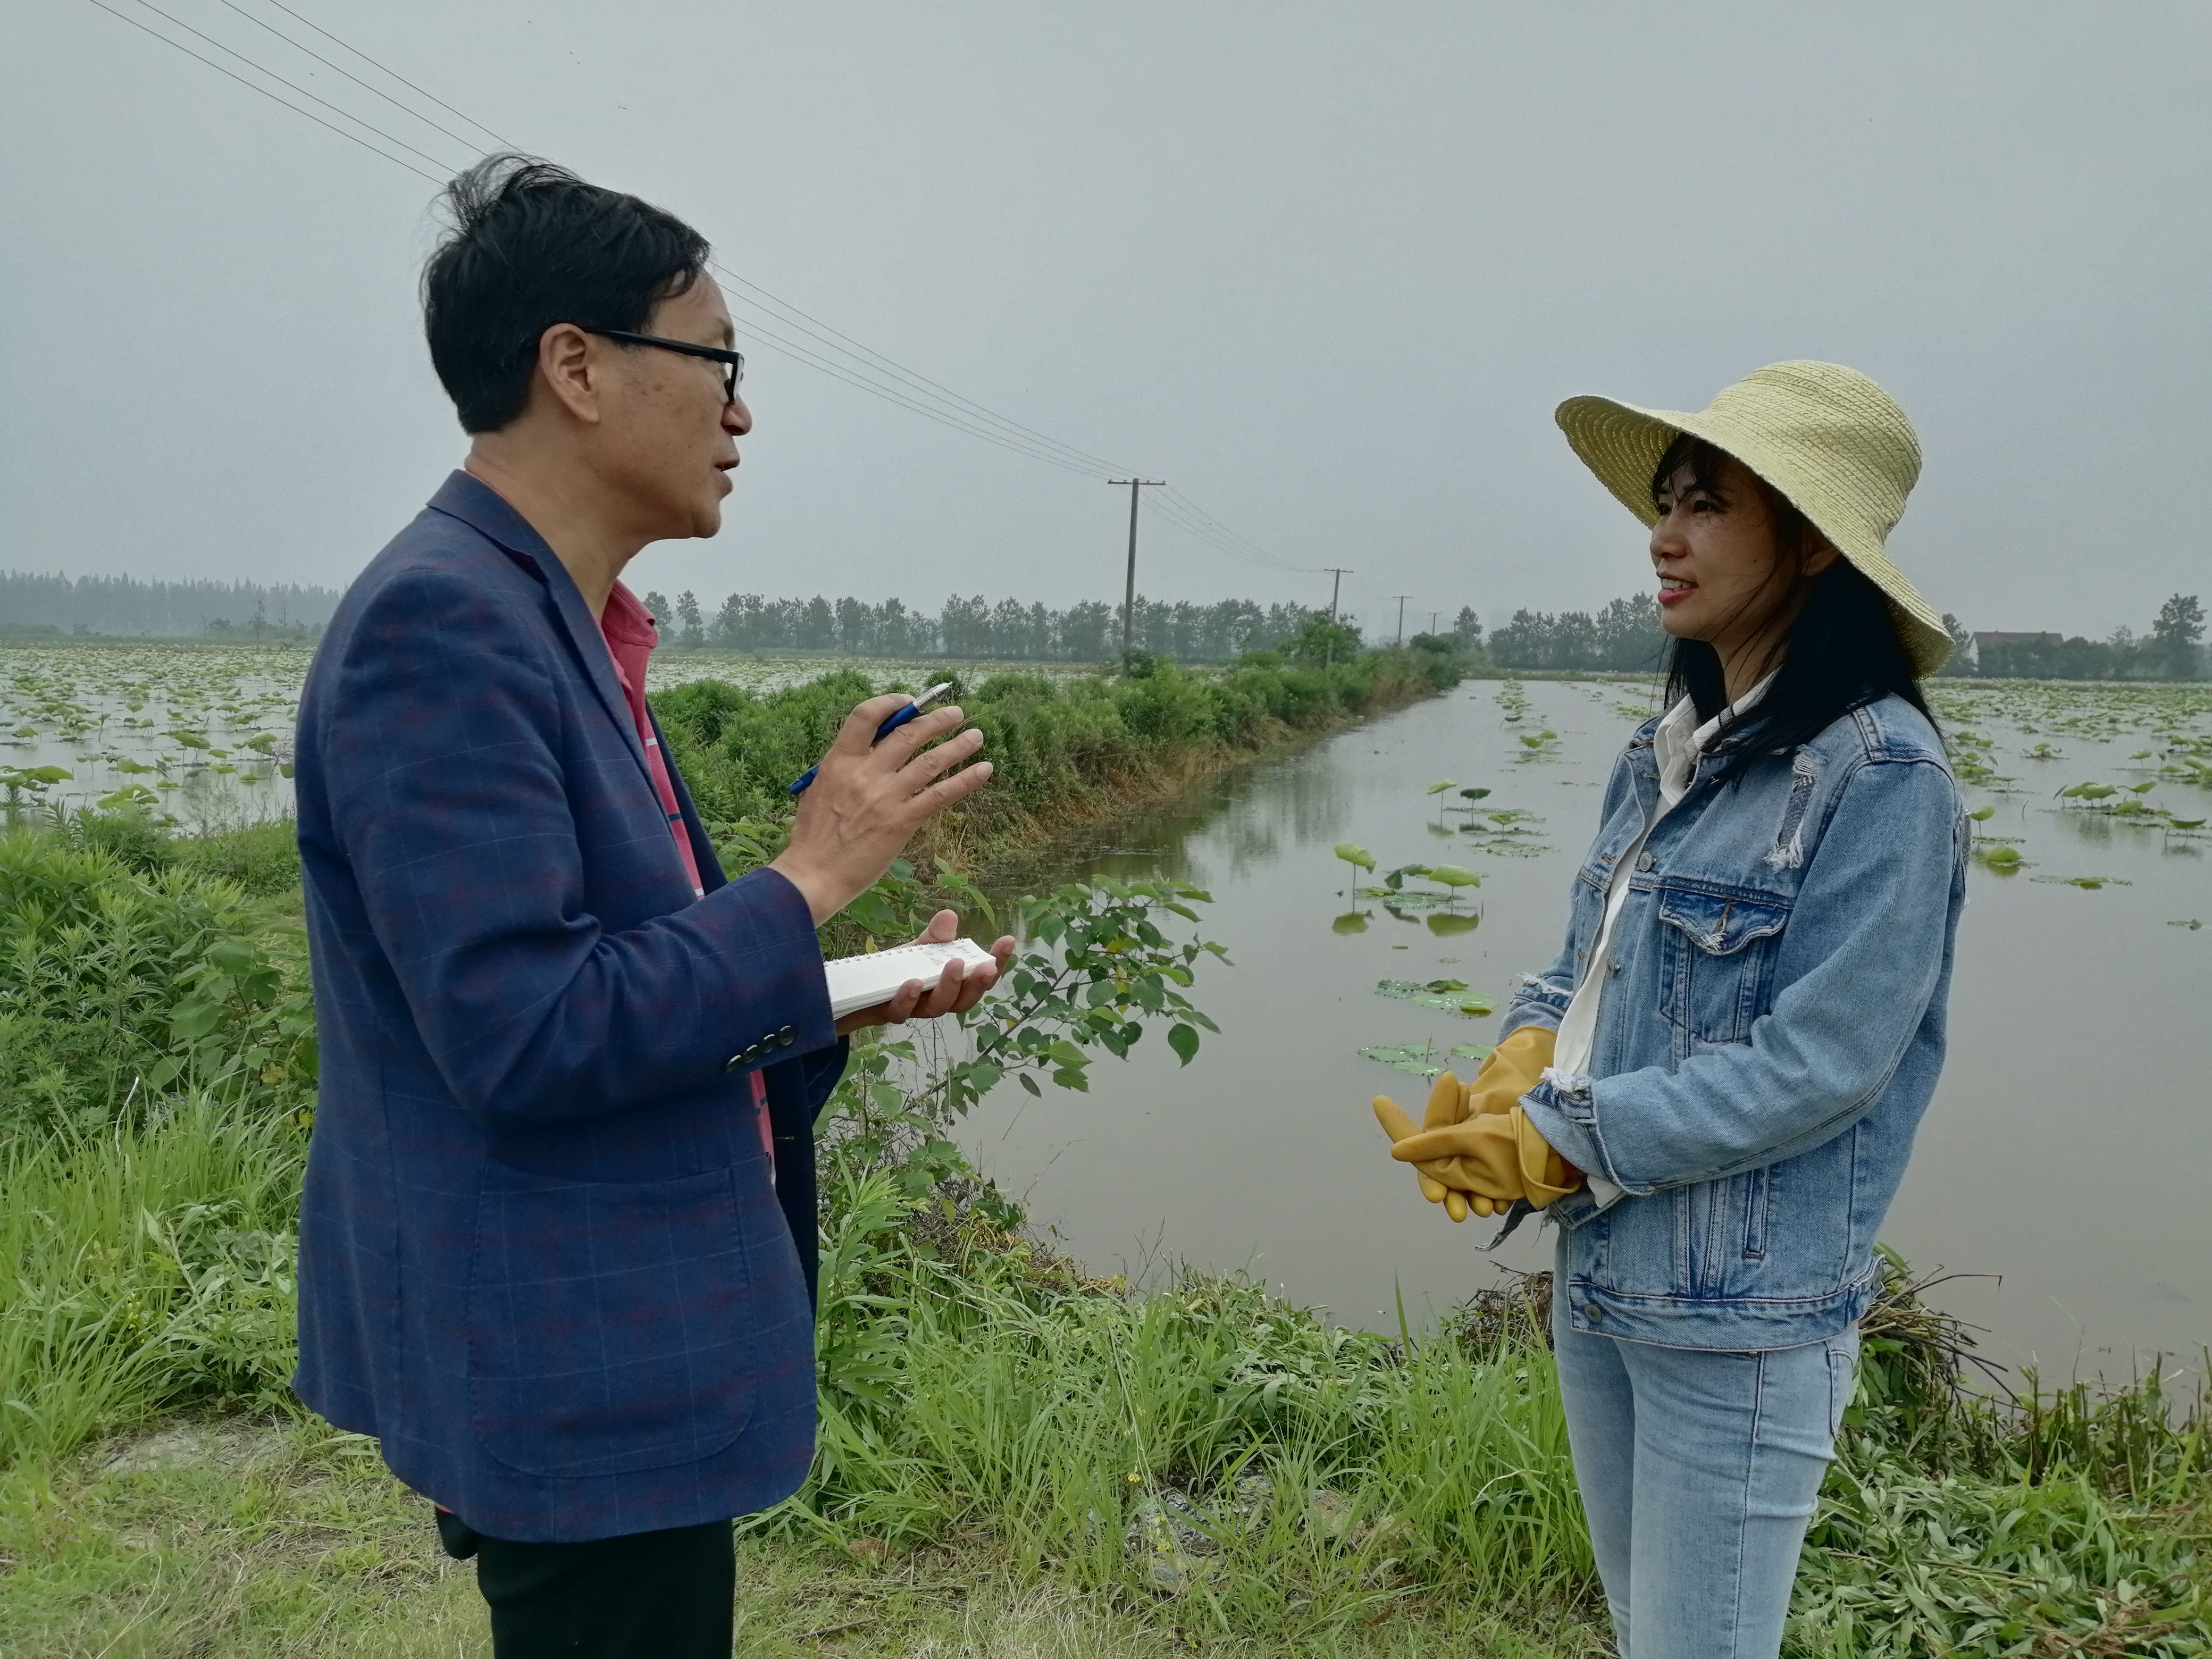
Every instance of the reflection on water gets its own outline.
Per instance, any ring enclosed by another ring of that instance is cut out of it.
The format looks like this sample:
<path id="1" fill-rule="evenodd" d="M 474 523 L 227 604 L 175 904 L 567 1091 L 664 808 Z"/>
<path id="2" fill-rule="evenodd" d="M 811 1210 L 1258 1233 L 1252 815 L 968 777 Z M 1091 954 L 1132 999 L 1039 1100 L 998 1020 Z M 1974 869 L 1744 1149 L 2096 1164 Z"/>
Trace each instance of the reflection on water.
<path id="1" fill-rule="evenodd" d="M 986 1168 L 1094 1265 L 1140 1270 L 1166 1255 L 1216 1267 L 1249 1265 L 1298 1300 L 1326 1305 L 1346 1321 L 1395 1328 L 1395 1292 L 1441 1309 L 1492 1279 L 1492 1259 L 1416 1194 L 1411 1175 L 1391 1161 L 1367 1103 L 1382 1091 L 1419 1110 L 1427 1084 L 1359 1054 L 1435 1054 L 1494 1040 L 1496 1022 L 1376 995 L 1378 981 L 1456 978 L 1502 1009 L 1515 975 L 1550 961 L 1563 933 L 1569 879 L 1590 834 L 1611 757 L 1644 708 L 1632 688 L 1550 683 L 1527 685 L 1523 708 L 1477 683 L 1279 761 L 1227 775 L 1176 807 L 1115 827 L 1113 843 L 1064 864 L 1054 874 L 1181 874 L 1215 895 L 1205 926 L 1237 965 L 1203 972 L 1194 994 L 1223 1027 L 1187 1070 L 1163 1048 L 1092 1071 L 1091 1093 L 1033 1099 L 1002 1090 L 975 1114 L 966 1139 Z M 2025 873 L 1975 867 L 1953 996 L 1951 1057 L 1885 1236 L 1922 1267 L 2002 1275 L 1945 1286 L 1952 1307 L 1990 1329 L 1994 1358 L 2040 1363 L 2046 1377 L 2102 1369 L 2124 1373 L 2148 1350 L 2192 1357 L 2212 1335 L 2212 1224 L 2198 1189 L 2212 1153 L 2211 931 L 2166 924 L 2212 917 L 2204 840 L 2063 805 L 2057 792 L 2081 778 L 2149 775 L 2143 732 L 2122 724 L 2063 737 L 2062 761 L 2023 759 L 2036 741 L 1986 707 L 1970 711 L 1995 764 L 1968 800 L 1996 806 L 1979 832 L 2018 842 Z M 1334 856 L 1343 841 L 1372 849 L 1380 872 L 1411 862 L 1456 862 L 1483 877 L 1451 911 L 1419 912 L 1356 893 L 1375 879 Z M 1444 777 L 1492 793 L 1439 817 L 1429 786 Z M 1522 1267 L 1548 1265 L 1549 1237 L 1513 1239 L 1498 1259 Z M 2034 879 L 2102 875 L 2117 883 L 2092 890 Z"/>

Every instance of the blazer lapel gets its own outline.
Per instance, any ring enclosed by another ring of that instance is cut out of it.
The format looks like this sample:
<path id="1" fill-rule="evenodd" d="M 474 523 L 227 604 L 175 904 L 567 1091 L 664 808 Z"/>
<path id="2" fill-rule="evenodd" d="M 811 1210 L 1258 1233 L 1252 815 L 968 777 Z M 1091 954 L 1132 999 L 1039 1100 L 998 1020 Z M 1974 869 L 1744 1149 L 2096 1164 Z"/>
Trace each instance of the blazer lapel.
<path id="1" fill-rule="evenodd" d="M 580 665 L 646 781 L 649 796 L 653 793 L 648 764 L 603 635 L 569 573 L 540 535 L 506 500 L 474 476 L 456 471 L 433 497 L 429 506 L 463 520 L 514 555 L 529 561 L 544 580 Z"/>

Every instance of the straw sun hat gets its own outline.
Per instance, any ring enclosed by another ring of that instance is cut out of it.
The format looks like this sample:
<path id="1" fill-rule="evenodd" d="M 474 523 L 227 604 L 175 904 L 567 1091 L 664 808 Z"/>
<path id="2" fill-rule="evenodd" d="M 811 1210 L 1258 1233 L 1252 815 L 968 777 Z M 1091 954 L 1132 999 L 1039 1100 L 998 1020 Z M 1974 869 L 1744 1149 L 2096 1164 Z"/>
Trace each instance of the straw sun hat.
<path id="1" fill-rule="evenodd" d="M 1683 432 L 1705 440 L 1733 456 L 1789 499 L 1852 564 L 1886 594 L 1899 637 L 1918 674 L 1933 674 L 1949 656 L 1954 644 L 1938 614 L 1888 557 L 1884 546 L 1921 469 L 1921 453 L 1915 433 L 1900 407 L 1872 379 L 1843 366 L 1813 360 L 1774 363 L 1725 388 L 1699 413 L 1645 409 L 1595 396 L 1575 397 L 1559 405 L 1555 418 L 1577 454 L 1610 491 L 1648 526 L 1658 518 L 1650 489 L 1654 472 L 1669 445 Z"/>

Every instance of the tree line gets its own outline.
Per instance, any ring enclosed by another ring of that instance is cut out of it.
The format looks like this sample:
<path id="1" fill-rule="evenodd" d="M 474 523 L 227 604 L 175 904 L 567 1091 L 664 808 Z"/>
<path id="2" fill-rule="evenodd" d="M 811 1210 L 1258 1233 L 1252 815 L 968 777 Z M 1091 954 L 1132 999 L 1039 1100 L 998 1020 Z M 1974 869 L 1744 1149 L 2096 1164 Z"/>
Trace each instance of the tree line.
<path id="1" fill-rule="evenodd" d="M 2102 641 L 2059 634 L 2007 635 L 1970 630 L 1949 612 L 1942 617 L 1958 647 L 1942 672 L 1947 677 L 2100 680 L 2203 678 L 2212 669 L 2203 647 L 2207 616 L 2198 596 L 2176 593 L 2164 602 L 2146 634 L 2123 626 Z M 1496 667 L 1522 671 L 1585 672 L 1655 672 L 1664 666 L 1667 636 L 1661 629 L 1656 603 L 1647 592 L 1616 599 L 1596 612 L 1520 611 L 1487 636 L 1486 658 Z M 1479 628 L 1467 643 L 1480 643 Z"/>
<path id="2" fill-rule="evenodd" d="M 648 592 L 643 601 L 659 622 L 664 641 L 675 648 L 762 652 L 802 651 L 876 657 L 941 656 L 963 659 L 1091 662 L 1117 659 L 1121 646 L 1121 607 L 1097 600 L 1061 609 L 1008 599 L 994 603 L 981 596 L 951 595 L 934 615 L 894 598 L 875 604 L 853 598 L 771 599 L 757 593 L 730 594 L 710 616 L 691 592 L 682 592 L 672 605 L 658 592 Z M 1232 599 L 1209 605 L 1160 602 L 1139 594 L 1134 605 L 1133 642 L 1136 649 L 1186 662 L 1225 662 L 1248 651 L 1273 648 L 1301 633 L 1312 612 L 1304 605 Z"/>
<path id="3" fill-rule="evenodd" d="M 710 615 L 690 591 L 672 603 L 657 592 L 643 596 L 672 648 L 1030 661 L 1107 662 L 1119 658 L 1122 607 L 1101 600 L 1065 607 L 953 594 L 933 613 L 896 599 L 769 598 L 758 593 L 730 594 Z M 342 595 L 319 586 L 51 574 L 0 571 L 0 638 L 76 634 L 207 636 L 240 640 L 313 640 Z M 1975 634 L 1948 613 L 1943 620 L 1959 645 L 1945 675 L 2090 680 L 2184 679 L 2206 677 L 2205 612 L 2198 596 L 2176 593 L 2166 599 L 2144 634 L 2123 626 L 2105 640 L 2046 634 Z M 1647 592 L 1619 598 L 1595 611 L 1518 610 L 1486 635 L 1477 611 L 1462 606 L 1448 629 L 1415 638 L 1509 671 L 1654 672 L 1664 665 L 1666 641 L 1654 599 Z M 1301 605 L 1231 599 L 1209 605 L 1137 598 L 1133 639 L 1138 650 L 1194 664 L 1229 661 L 1249 651 L 1283 649 L 1322 613 Z"/>
<path id="4" fill-rule="evenodd" d="M 22 635 L 82 634 L 170 636 L 208 634 L 243 638 L 312 638 L 328 620 L 343 594 L 337 590 L 314 586 L 236 581 L 143 580 L 128 576 L 77 576 L 9 570 L 0 573 L 0 632 Z"/>

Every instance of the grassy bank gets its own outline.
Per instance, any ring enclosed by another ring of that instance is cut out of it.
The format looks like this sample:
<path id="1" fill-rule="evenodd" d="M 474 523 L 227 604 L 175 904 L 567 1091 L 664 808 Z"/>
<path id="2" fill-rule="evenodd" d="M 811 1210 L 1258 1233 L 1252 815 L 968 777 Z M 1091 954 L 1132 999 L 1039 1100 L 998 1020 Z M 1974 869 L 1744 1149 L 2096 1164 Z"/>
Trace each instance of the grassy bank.
<path id="1" fill-rule="evenodd" d="M 1190 672 L 1167 662 L 1141 661 L 1130 677 L 1048 678 L 999 672 L 955 692 L 970 723 L 983 732 L 993 785 L 933 825 L 916 851 L 925 868 L 939 854 L 974 875 L 999 860 L 1088 824 L 1174 797 L 1205 775 L 1448 689 L 1461 678 L 1461 659 L 1423 650 L 1370 651 L 1329 665 L 1297 666 L 1264 653 L 1224 671 Z M 652 702 L 704 818 L 769 830 L 789 817 L 788 782 L 816 762 L 856 701 L 890 688 L 842 671 L 795 687 L 759 695 L 717 681 L 700 681 L 656 694 Z"/>
<path id="2" fill-rule="evenodd" d="M 746 1654 L 835 1650 L 859 1654 L 1148 1652 L 1571 1655 L 1603 1651 L 1554 1382 L 1536 1311 L 1504 1299 L 1391 1340 L 1334 1327 L 1238 1278 L 1189 1276 L 1139 1295 L 833 1158 L 821 1340 L 822 1451 L 806 1488 L 746 1529 Z M 424 1506 L 380 1474 L 370 1447 L 297 1416 L 280 1386 L 290 1359 L 289 1214 L 301 1148 L 296 1127 L 193 1104 L 90 1143 L 15 1151 L 4 1170 L 7 1205 L 4 1377 L 14 1466 L 0 1477 L 0 1651 L 47 1654 L 476 1653 L 484 1649 L 466 1575 L 434 1555 Z M 1900 1274 L 1868 1329 L 1869 1363 L 1805 1560 L 1789 1651 L 1795 1656 L 2202 1654 L 2212 1646 L 2211 1497 L 2201 1419 L 2179 1425 L 2151 1386 L 2106 1398 L 2075 1391 L 2021 1411 L 1958 1392 L 1945 1350 L 1959 1335 L 1917 1307 Z"/>

